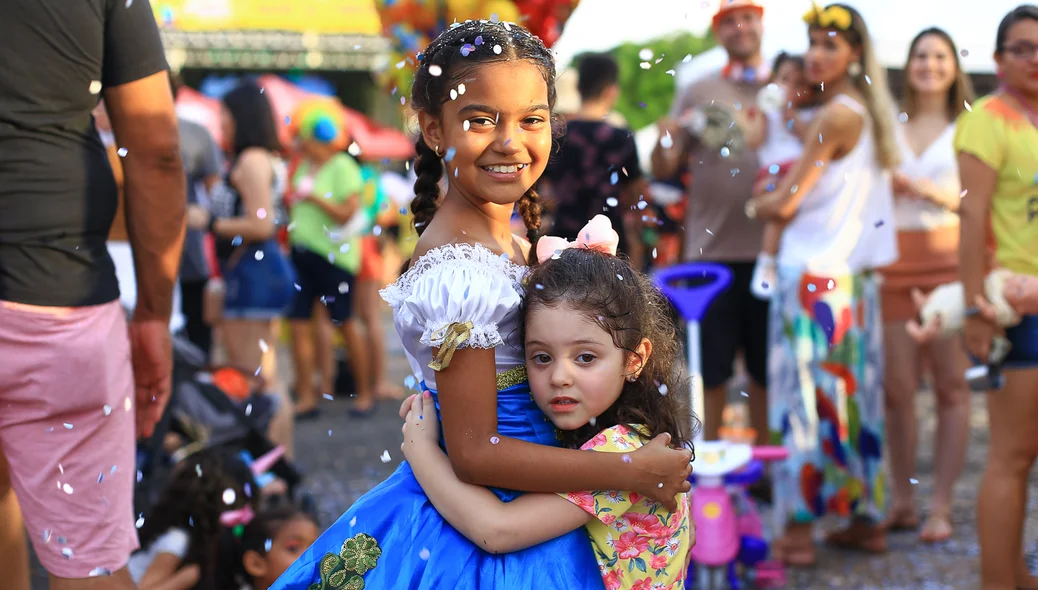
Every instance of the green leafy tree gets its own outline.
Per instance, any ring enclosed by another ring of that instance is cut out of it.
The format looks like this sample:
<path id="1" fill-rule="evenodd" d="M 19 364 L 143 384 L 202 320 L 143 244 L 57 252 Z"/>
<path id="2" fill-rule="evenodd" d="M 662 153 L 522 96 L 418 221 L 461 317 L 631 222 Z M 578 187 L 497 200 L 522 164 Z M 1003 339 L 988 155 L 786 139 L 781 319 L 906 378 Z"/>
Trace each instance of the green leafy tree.
<path id="1" fill-rule="evenodd" d="M 668 113 L 675 91 L 674 71 L 678 69 L 687 56 L 695 56 L 714 47 L 716 43 L 710 33 L 701 36 L 690 33 L 682 33 L 658 38 L 645 43 L 625 43 L 614 48 L 608 52 L 618 61 L 621 93 L 616 110 L 625 117 L 632 130 L 640 129 L 653 123 Z"/>

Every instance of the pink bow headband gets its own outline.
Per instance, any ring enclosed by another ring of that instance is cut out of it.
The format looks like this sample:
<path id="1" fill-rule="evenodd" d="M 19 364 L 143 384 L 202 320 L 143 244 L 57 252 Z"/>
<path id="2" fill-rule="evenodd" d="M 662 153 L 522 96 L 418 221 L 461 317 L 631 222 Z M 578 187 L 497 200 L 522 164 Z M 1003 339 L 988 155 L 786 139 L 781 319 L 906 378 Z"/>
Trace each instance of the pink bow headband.
<path id="1" fill-rule="evenodd" d="M 536 253 L 538 262 L 543 263 L 550 259 L 563 250 L 570 248 L 585 248 L 616 256 L 619 239 L 618 233 L 612 228 L 610 220 L 606 216 L 598 214 L 579 231 L 576 241 L 570 242 L 564 238 L 552 236 L 545 236 L 539 239 L 537 243 Z"/>
<path id="2" fill-rule="evenodd" d="M 236 510 L 223 512 L 220 517 L 220 522 L 223 526 L 230 527 L 247 526 L 255 516 L 255 514 L 250 505 L 246 504 L 243 508 Z"/>

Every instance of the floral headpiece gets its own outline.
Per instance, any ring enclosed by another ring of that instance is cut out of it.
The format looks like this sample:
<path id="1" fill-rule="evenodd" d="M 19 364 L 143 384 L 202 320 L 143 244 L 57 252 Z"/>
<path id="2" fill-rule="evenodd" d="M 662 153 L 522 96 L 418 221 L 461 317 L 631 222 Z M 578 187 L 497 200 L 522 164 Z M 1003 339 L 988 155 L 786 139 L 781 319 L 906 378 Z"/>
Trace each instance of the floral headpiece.
<path id="1" fill-rule="evenodd" d="M 852 16 L 849 10 L 841 6 L 833 5 L 823 9 L 815 3 L 812 3 L 812 8 L 804 14 L 803 21 L 811 26 L 817 26 L 823 28 L 835 28 L 844 31 L 850 30 L 852 23 Z"/>

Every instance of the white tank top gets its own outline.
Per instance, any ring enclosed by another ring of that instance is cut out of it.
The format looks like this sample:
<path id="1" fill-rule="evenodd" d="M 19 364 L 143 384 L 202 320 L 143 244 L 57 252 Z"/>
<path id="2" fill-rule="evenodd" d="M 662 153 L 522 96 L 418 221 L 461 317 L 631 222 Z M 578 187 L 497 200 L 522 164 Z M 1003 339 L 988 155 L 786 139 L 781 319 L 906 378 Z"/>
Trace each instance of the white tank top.
<path id="1" fill-rule="evenodd" d="M 898 256 L 890 174 L 882 169 L 876 160 L 871 120 L 864 106 L 846 95 L 838 95 L 833 100 L 849 107 L 862 117 L 864 124 L 856 145 L 842 158 L 829 163 L 817 183 L 804 198 L 789 225 L 783 230 L 778 259 L 778 266 L 792 270 L 834 274 L 846 272 L 855 273 L 888 265 L 897 260 Z"/>
<path id="2" fill-rule="evenodd" d="M 955 150 L 953 143 L 955 127 L 954 122 L 918 156 L 908 142 L 901 124 L 897 128 L 897 137 L 902 155 L 901 173 L 913 179 L 928 179 L 942 189 L 959 192 L 961 187 Z M 959 226 L 959 218 L 957 214 L 927 200 L 912 198 L 895 198 L 895 216 L 898 230 L 916 231 Z"/>

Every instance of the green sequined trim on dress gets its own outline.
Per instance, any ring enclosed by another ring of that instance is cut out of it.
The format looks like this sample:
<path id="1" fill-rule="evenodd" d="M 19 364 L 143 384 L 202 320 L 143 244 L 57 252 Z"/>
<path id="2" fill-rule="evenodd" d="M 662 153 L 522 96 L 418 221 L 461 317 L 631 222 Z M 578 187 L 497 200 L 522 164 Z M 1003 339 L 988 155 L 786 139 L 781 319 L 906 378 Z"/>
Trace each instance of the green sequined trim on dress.
<path id="1" fill-rule="evenodd" d="M 496 375 L 497 387 L 498 391 L 500 391 L 519 384 L 527 382 L 528 378 L 526 365 L 519 365 Z"/>
<path id="2" fill-rule="evenodd" d="M 310 585 L 308 590 L 362 590 L 366 587 L 362 576 L 367 572 L 375 568 L 382 552 L 376 540 L 368 534 L 360 533 L 344 541 L 339 554 L 328 553 L 320 560 L 320 582 Z"/>

